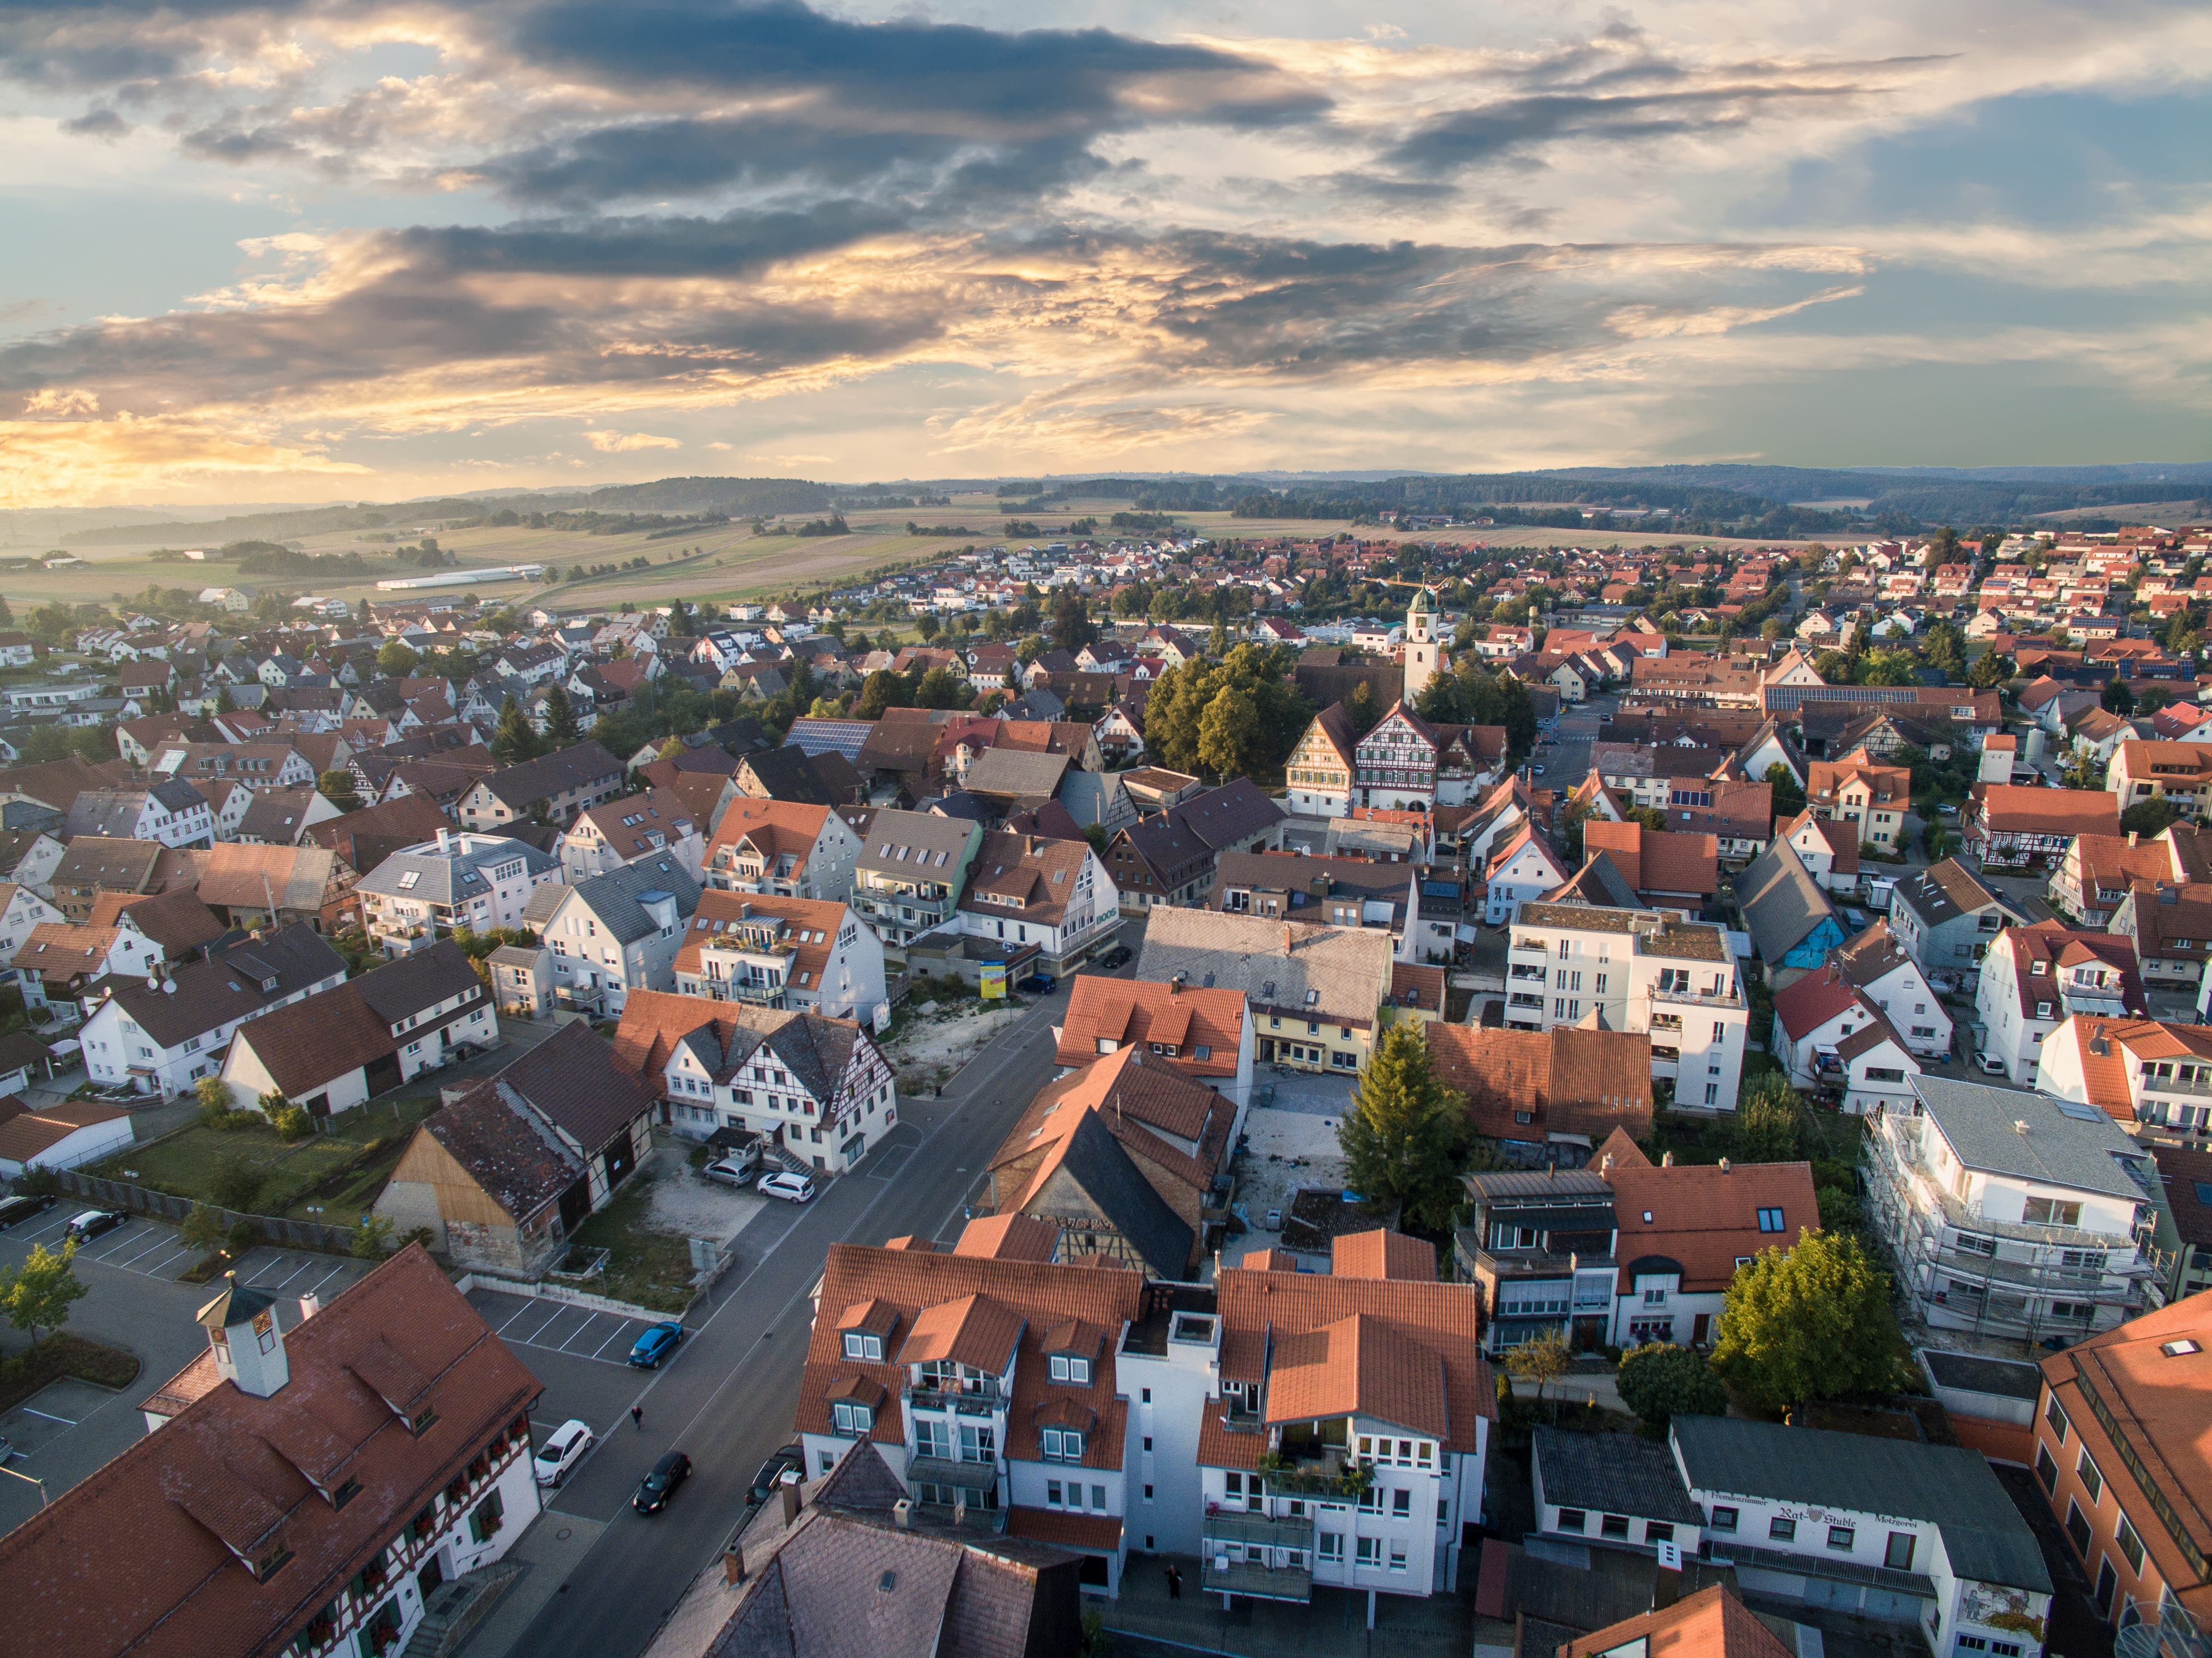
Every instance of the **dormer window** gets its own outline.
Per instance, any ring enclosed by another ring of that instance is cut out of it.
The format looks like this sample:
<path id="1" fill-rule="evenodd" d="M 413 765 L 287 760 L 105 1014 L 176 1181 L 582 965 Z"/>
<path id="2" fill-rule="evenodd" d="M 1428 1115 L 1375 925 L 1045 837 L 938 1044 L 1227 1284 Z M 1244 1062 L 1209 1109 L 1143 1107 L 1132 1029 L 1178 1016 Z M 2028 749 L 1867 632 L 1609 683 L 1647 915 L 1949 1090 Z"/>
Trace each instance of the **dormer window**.
<path id="1" fill-rule="evenodd" d="M 1053 1382 L 1087 1386 L 1091 1382 L 1092 1366 L 1091 1358 L 1072 1355 L 1059 1354 L 1051 1356 L 1049 1362 L 1049 1373 Z"/>
<path id="2" fill-rule="evenodd" d="M 2030 971 L 2032 975 L 2039 975 L 2046 973 L 2048 969 L 2048 963 L 2039 960 L 2031 963 Z"/>
<path id="3" fill-rule="evenodd" d="M 1084 1454 L 1085 1434 L 1076 1430 L 1047 1429 L 1041 1431 L 1041 1455 L 1043 1460 L 1055 1461 L 1080 1461 Z"/>
<path id="4" fill-rule="evenodd" d="M 833 1422 L 838 1434 L 858 1437 L 866 1436 L 872 1431 L 873 1411 L 869 1406 L 854 1402 L 841 1401 L 833 1406 Z"/>
<path id="5" fill-rule="evenodd" d="M 866 1362 L 881 1362 L 883 1357 L 883 1340 L 881 1336 L 872 1332 L 848 1331 L 843 1334 L 844 1351 L 848 1358 Z"/>

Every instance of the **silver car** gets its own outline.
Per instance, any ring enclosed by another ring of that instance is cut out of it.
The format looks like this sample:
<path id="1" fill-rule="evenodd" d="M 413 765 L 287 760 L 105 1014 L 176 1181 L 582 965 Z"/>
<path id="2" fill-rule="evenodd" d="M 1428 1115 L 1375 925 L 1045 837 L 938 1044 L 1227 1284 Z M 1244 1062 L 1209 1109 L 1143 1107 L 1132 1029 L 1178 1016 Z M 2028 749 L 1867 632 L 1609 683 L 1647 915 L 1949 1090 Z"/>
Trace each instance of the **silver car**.
<path id="1" fill-rule="evenodd" d="M 743 1187 L 750 1184 L 760 1168 L 760 1158 L 757 1151 L 735 1153 L 708 1163 L 701 1171 L 705 1179 L 712 1182 Z"/>

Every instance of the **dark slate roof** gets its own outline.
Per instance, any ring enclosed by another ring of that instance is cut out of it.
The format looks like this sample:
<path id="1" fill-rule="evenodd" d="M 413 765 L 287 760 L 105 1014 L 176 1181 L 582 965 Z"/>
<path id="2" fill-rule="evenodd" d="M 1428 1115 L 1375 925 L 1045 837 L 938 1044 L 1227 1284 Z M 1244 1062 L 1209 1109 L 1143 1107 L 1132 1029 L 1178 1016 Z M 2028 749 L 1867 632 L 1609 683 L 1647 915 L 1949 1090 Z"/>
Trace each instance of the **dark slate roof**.
<path id="1" fill-rule="evenodd" d="M 698 907 L 700 888 L 672 853 L 628 865 L 580 883 L 574 890 L 611 934 L 623 945 L 649 936 L 657 930 L 649 912 L 643 908 L 644 895 L 659 890 L 676 898 L 678 918 L 689 918 Z M 544 894 L 559 890 L 550 886 L 539 890 Z"/>
<path id="2" fill-rule="evenodd" d="M 832 805 L 839 803 L 838 798 L 823 780 L 806 750 L 793 744 L 748 756 L 744 764 L 765 798 L 807 805 Z"/>
<path id="3" fill-rule="evenodd" d="M 478 782 L 512 811 L 526 811 L 533 802 L 611 777 L 619 778 L 623 764 L 596 741 L 587 741 L 483 777 Z"/>
<path id="4" fill-rule="evenodd" d="M 1209 848 L 1216 852 L 1283 822 L 1287 814 L 1249 778 L 1239 778 L 1218 788 L 1198 795 L 1169 810 L 1170 821 L 1198 838 Z"/>
<path id="5" fill-rule="evenodd" d="M 1544 902 L 1550 903 L 1580 904 L 1601 908 L 1639 910 L 1646 908 L 1607 853 L 1598 852 L 1565 884 L 1544 896 Z"/>
<path id="6" fill-rule="evenodd" d="M 1777 964 L 1835 912 L 1826 892 L 1784 840 L 1778 839 L 1735 880 L 1735 890 L 1743 911 L 1745 924 L 1763 961 Z"/>
<path id="7" fill-rule="evenodd" d="M 2036 1539 L 1978 1451 L 1713 1417 L 1676 1417 L 1669 1431 L 1691 1485 L 1697 1490 L 1927 1521 L 1938 1527 L 1952 1570 L 1960 1577 L 2048 1594 L 2052 1587 Z"/>
<path id="8" fill-rule="evenodd" d="M 1137 1168 L 1112 1132 L 1094 1112 L 1085 1112 L 1060 1152 L 1059 1169 L 1079 1185 L 1104 1218 L 1127 1240 L 1155 1276 L 1179 1282 L 1185 1274 L 1194 1240 L 1192 1231 Z"/>
<path id="9" fill-rule="evenodd" d="M 464 950 L 449 938 L 418 952 L 394 960 L 350 982 L 367 1003 L 389 1025 L 477 986 L 481 982 Z"/>
<path id="10" fill-rule="evenodd" d="M 617 1065 L 611 1048 L 583 1021 L 568 1023 L 495 1076 L 504 1097 L 528 1105 L 589 1153 L 596 1153 L 655 1105 L 658 1091 Z"/>
<path id="11" fill-rule="evenodd" d="M 501 1208 L 520 1223 L 551 1202 L 583 1175 L 582 1166 L 566 1149 L 557 1146 L 506 1103 L 495 1083 L 485 1081 L 432 1114 L 421 1127 L 461 1164 Z"/>
<path id="12" fill-rule="evenodd" d="M 1532 1435 L 1534 1461 L 1540 1471 L 1547 1503 L 1603 1513 L 1703 1527 L 1705 1517 L 1684 1487 L 1672 1453 L 1666 1446 L 1625 1435 L 1588 1435 L 1537 1426 Z"/>
<path id="13" fill-rule="evenodd" d="M 123 1011 L 165 1047 L 173 1047 L 296 995 L 314 981 L 344 973 L 344 959 L 313 928 L 302 923 L 240 940 L 204 960 L 179 965 L 169 981 L 175 989 L 147 988 L 143 981 L 131 976 L 112 980 L 113 997 Z"/>
<path id="14" fill-rule="evenodd" d="M 1069 763 L 1067 756 L 991 748 L 978 755 L 969 768 L 964 786 L 972 793 L 1012 799 L 1052 797 L 1057 792 Z"/>
<path id="15" fill-rule="evenodd" d="M 2039 1398 L 2043 1380 L 2041 1368 L 2032 1361 L 1995 1358 L 1972 1354 L 1923 1348 L 1920 1356 L 1938 1386 L 2021 1400 L 2032 1404 Z"/>

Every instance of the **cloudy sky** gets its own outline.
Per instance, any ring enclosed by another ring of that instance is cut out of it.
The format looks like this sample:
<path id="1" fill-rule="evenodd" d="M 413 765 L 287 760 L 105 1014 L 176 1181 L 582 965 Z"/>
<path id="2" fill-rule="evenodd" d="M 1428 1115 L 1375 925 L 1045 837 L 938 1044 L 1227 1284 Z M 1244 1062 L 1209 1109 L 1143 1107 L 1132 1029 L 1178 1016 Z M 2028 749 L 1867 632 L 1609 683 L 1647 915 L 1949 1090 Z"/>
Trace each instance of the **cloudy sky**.
<path id="1" fill-rule="evenodd" d="M 865 479 L 1054 471 L 1500 467 L 1753 458 L 1813 465 L 2179 460 L 2212 454 L 2212 9 L 2197 0 L 1669 0 L 1637 6 L 1508 0 L 1350 6 L 1340 0 L 1036 0 L 830 9 L 793 0 L 3 1 L 0 48 L 0 505 L 353 498 L 696 472 Z"/>

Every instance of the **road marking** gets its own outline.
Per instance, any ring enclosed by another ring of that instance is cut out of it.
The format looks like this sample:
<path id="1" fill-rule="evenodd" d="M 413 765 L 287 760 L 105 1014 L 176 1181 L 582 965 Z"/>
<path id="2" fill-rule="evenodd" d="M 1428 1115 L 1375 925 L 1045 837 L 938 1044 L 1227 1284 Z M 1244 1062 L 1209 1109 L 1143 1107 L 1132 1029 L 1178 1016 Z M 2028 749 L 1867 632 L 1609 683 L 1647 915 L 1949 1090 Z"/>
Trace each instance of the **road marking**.
<path id="1" fill-rule="evenodd" d="M 341 1262 L 302 1293 L 313 1293 L 319 1291 L 323 1285 L 349 1271 L 349 1267 L 348 1263 Z"/>
<path id="2" fill-rule="evenodd" d="M 140 1235 L 134 1242 L 146 1242 L 147 1247 L 117 1264 L 125 1267 L 173 1242 L 176 1236 L 161 1229 L 150 1229 L 148 1233 Z"/>
<path id="3" fill-rule="evenodd" d="M 191 1255 L 195 1252 L 188 1246 L 164 1258 L 152 1267 L 145 1269 L 148 1276 L 158 1276 L 170 1266 Z"/>
<path id="4" fill-rule="evenodd" d="M 600 1353 L 604 1351 L 606 1346 L 619 1339 L 627 1333 L 628 1320 L 617 1325 L 616 1331 L 588 1357 L 597 1358 Z"/>
<path id="5" fill-rule="evenodd" d="M 92 1256 L 93 1260 L 106 1262 L 128 1244 L 137 1242 L 143 1235 L 130 1233 L 128 1223 L 125 1227 L 118 1230 L 122 1239 L 105 1251 Z"/>
<path id="6" fill-rule="evenodd" d="M 592 1331 L 599 1318 L 611 1315 L 600 1312 L 595 1312 L 572 1334 L 563 1341 L 558 1350 L 566 1352 L 573 1351 L 570 1344 L 580 1339 L 587 1339 L 587 1333 Z M 617 1319 L 617 1332 L 627 1321 Z"/>
<path id="7" fill-rule="evenodd" d="M 67 1426 L 73 1427 L 76 1424 L 76 1419 L 70 1418 L 36 1409 L 27 1405 L 21 1407 L 27 1414 L 37 1416 L 47 1420 L 61 1423 Z"/>

